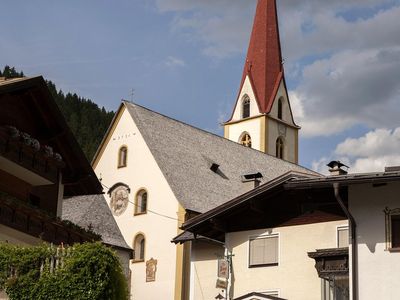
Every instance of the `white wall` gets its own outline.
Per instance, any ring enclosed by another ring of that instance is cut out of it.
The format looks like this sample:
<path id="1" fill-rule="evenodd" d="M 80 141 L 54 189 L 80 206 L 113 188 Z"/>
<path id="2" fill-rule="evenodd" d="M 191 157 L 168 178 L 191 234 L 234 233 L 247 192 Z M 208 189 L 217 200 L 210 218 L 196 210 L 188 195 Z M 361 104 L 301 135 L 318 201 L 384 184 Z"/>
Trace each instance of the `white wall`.
<path id="1" fill-rule="evenodd" d="M 292 116 L 292 112 L 291 112 L 287 94 L 285 86 L 283 81 L 281 81 L 278 91 L 276 95 L 270 112 L 269 115 L 275 118 L 278 118 L 278 99 L 282 98 L 282 120 L 287 123 L 293 125 L 294 125 L 293 119 Z"/>
<path id="2" fill-rule="evenodd" d="M 296 153 L 298 149 L 296 145 L 297 141 L 296 129 L 284 125 L 278 121 L 269 118 L 267 119 L 268 125 L 267 124 L 268 132 L 268 139 L 267 143 L 268 149 L 267 153 L 271 155 L 276 156 L 276 142 L 279 136 L 283 138 L 284 144 L 284 159 L 291 162 L 296 162 L 297 157 Z"/>
<path id="3" fill-rule="evenodd" d="M 255 149 L 260 150 L 261 146 L 261 134 L 260 136 L 261 128 L 261 119 L 259 118 L 256 118 L 252 119 L 246 120 L 242 122 L 229 125 L 229 134 L 228 139 L 233 141 L 239 143 L 243 133 L 246 132 L 250 135 L 252 143 L 252 148 Z"/>
<path id="4" fill-rule="evenodd" d="M 191 266 L 190 270 L 191 274 L 191 295 L 190 300 L 205 300 L 214 299 L 218 294 L 225 295 L 222 289 L 216 287 L 218 263 L 218 258 L 223 258 L 224 254 L 224 247 L 221 245 L 213 244 L 206 242 L 199 241 L 195 242 L 192 242 L 191 255 Z"/>
<path id="5" fill-rule="evenodd" d="M 128 112 L 124 110 L 123 114 L 104 151 L 95 169 L 97 175 L 105 186 L 110 187 L 116 183 L 121 182 L 129 185 L 131 191 L 129 197 L 130 202 L 133 202 L 137 191 L 144 187 L 148 192 L 148 213 L 134 216 L 134 205 L 129 203 L 125 212 L 120 216 L 116 216 L 115 219 L 125 239 L 129 245 L 133 246 L 133 240 L 137 233 L 143 233 L 146 239 L 145 252 L 145 261 L 153 258 L 158 261 L 155 282 L 146 282 L 146 262 L 131 263 L 131 291 L 134 299 L 174 299 L 176 248 L 170 241 L 177 235 L 177 221 L 149 212 L 150 210 L 177 219 L 178 203 L 138 129 Z M 118 149 L 125 144 L 128 148 L 127 168 L 117 168 Z M 105 195 L 109 205 L 110 200 L 107 194 Z"/>
<path id="6" fill-rule="evenodd" d="M 347 221 L 337 221 L 305 225 L 282 227 L 278 228 L 247 231 L 226 234 L 226 243 L 233 255 L 234 289 L 234 298 L 252 292 L 279 291 L 279 296 L 286 299 L 307 300 L 321 300 L 321 281 L 314 266 L 316 261 L 308 257 L 307 252 L 313 252 L 317 249 L 332 248 L 336 248 L 336 231 L 338 225 L 346 225 Z M 275 233 L 279 234 L 279 266 L 264 266 L 249 268 L 249 239 L 252 238 Z"/>
<path id="7" fill-rule="evenodd" d="M 281 81 L 280 86 L 270 112 L 269 114 L 272 118 L 267 118 L 268 126 L 267 124 L 268 132 L 268 140 L 267 142 L 268 148 L 266 152 L 272 155 L 276 156 L 276 143 L 277 139 L 281 136 L 284 141 L 284 159 L 291 162 L 297 162 L 297 153 L 298 149 L 297 146 L 298 140 L 297 133 L 298 129 L 292 127 L 285 124 L 286 123 L 294 126 L 292 115 L 290 108 L 286 91 L 283 81 Z M 278 99 L 282 99 L 282 122 L 278 120 Z"/>
<path id="8" fill-rule="evenodd" d="M 232 119 L 229 121 L 236 121 L 242 119 L 242 102 L 243 98 L 245 95 L 249 96 L 250 100 L 250 117 L 256 116 L 260 114 L 257 102 L 248 76 L 246 76 L 242 89 L 239 94 L 233 114 Z"/>
<path id="9" fill-rule="evenodd" d="M 383 211 L 387 206 L 389 209 L 400 208 L 400 183 L 390 183 L 386 186 L 374 187 L 370 184 L 354 185 L 349 188 L 349 205 L 350 211 L 355 219 L 357 226 L 358 262 L 359 294 L 358 299 L 366 300 L 371 299 L 380 299 L 391 300 L 399 299 L 400 291 L 399 277 L 400 271 L 400 253 L 391 253 L 385 249 L 385 215 Z"/>

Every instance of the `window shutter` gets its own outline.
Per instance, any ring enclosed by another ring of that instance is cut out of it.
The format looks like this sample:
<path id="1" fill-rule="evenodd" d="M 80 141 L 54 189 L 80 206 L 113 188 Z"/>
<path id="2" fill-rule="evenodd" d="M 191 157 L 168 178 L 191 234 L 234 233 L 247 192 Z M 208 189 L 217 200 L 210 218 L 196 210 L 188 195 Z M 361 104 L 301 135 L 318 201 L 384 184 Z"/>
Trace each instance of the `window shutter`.
<path id="1" fill-rule="evenodd" d="M 278 264 L 278 248 L 279 236 L 270 236 L 268 237 L 261 238 L 250 240 L 250 258 L 249 262 L 251 267 L 252 266 L 270 264 Z"/>

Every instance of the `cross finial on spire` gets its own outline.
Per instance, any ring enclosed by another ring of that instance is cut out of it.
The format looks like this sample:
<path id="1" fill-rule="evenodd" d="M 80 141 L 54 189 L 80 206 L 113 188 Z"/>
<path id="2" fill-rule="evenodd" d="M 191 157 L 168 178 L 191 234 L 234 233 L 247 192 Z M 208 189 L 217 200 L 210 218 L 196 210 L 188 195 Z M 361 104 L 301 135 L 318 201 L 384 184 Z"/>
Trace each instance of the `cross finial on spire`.
<path id="1" fill-rule="evenodd" d="M 135 89 L 132 88 L 131 91 L 130 95 L 131 97 L 131 102 L 133 102 L 133 100 L 135 93 Z"/>

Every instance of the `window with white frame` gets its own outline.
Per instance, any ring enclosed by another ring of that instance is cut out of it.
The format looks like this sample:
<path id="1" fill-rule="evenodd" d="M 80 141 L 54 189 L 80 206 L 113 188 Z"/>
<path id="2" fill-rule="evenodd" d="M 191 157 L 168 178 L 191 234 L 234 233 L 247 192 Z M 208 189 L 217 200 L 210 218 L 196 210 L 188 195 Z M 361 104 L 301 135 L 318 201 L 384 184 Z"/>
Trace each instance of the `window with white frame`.
<path id="1" fill-rule="evenodd" d="M 385 220 L 386 226 L 385 230 L 386 234 L 386 250 L 398 252 L 400 249 L 400 208 L 396 208 L 392 209 L 386 207 L 384 211 L 385 215 Z"/>
<path id="2" fill-rule="evenodd" d="M 346 224 L 346 226 L 341 226 L 337 227 L 337 247 L 339 248 L 348 247 L 349 245 L 349 228 Z"/>
<path id="3" fill-rule="evenodd" d="M 278 233 L 273 235 L 263 236 L 255 238 L 249 240 L 249 267 L 263 266 L 274 265 L 278 265 L 279 251 L 279 237 Z"/>

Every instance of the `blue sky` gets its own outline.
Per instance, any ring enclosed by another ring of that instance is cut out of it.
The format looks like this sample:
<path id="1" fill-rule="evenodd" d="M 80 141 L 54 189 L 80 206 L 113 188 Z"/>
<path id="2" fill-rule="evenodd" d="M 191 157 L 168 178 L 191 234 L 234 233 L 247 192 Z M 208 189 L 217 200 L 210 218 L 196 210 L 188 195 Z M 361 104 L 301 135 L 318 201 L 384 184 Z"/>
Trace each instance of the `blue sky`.
<path id="1" fill-rule="evenodd" d="M 10 64 L 30 76 L 43 75 L 65 91 L 75 92 L 94 101 L 110 110 L 116 110 L 122 98 L 131 100 L 131 90 L 135 89 L 133 100 L 152 109 L 207 130 L 222 134 L 219 123 L 227 119 L 236 99 L 256 4 L 256 0 L 179 0 L 57 1 L 44 0 L 30 1 L 17 0 L 4 3 L 0 12 L 0 65 Z M 287 81 L 296 122 L 302 126 L 300 138 L 300 163 L 320 171 L 326 170 L 325 163 L 332 159 L 341 159 L 350 165 L 353 172 L 382 171 L 385 165 L 400 164 L 400 48 L 400 0 L 334 0 L 330 1 L 304 0 L 278 0 L 281 38 Z"/>

